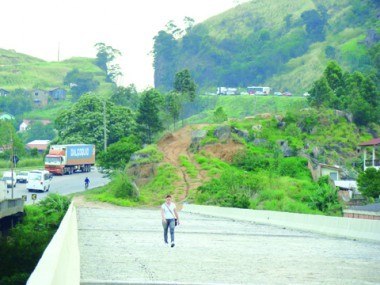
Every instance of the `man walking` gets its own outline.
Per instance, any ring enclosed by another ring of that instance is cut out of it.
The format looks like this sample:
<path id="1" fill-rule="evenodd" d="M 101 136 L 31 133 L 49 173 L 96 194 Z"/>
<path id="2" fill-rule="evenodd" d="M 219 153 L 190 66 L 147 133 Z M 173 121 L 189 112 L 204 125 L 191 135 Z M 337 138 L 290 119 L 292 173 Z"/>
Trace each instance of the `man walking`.
<path id="1" fill-rule="evenodd" d="M 162 223 L 164 230 L 164 240 L 167 245 L 168 243 L 168 230 L 170 227 L 171 247 L 175 247 L 174 238 L 174 232 L 176 224 L 176 218 L 177 220 L 177 225 L 179 225 L 179 218 L 178 214 L 176 210 L 176 205 L 172 202 L 172 198 L 171 195 L 167 195 L 165 203 L 162 204 L 161 209 Z"/>

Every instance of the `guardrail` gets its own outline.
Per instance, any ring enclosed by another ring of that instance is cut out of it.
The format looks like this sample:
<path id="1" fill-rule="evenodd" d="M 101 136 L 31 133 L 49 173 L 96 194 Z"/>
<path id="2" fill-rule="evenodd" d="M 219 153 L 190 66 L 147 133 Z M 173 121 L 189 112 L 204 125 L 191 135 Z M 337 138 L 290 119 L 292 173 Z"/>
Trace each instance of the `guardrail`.
<path id="1" fill-rule="evenodd" d="M 10 199 L 4 200 L 0 202 L 0 219 L 5 217 L 13 215 L 19 213 L 23 212 L 24 206 L 24 201 L 20 198 L 16 199 Z"/>
<path id="2" fill-rule="evenodd" d="M 80 284 L 80 261 L 78 241 L 78 233 L 76 209 L 72 202 L 53 238 L 45 250 L 35 269 L 28 280 L 27 285 L 75 285 Z"/>
<path id="3" fill-rule="evenodd" d="M 353 239 L 357 239 L 380 242 L 380 220 L 372 220 L 356 219 L 341 217 L 336 217 L 304 214 L 259 210 L 255 210 L 232 208 L 227 208 L 211 206 L 188 205 L 184 205 L 183 211 L 193 213 L 226 218 L 244 221 L 251 221 L 259 223 L 291 228 L 299 230 L 314 232 L 322 234 Z"/>

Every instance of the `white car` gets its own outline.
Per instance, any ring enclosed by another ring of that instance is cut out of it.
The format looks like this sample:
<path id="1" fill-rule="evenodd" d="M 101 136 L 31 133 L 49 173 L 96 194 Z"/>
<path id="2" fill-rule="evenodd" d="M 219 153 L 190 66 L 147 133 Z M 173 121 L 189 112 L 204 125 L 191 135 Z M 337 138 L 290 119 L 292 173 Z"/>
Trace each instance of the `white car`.
<path id="1" fill-rule="evenodd" d="M 19 183 L 27 183 L 28 181 L 28 172 L 24 171 L 22 171 L 18 173 L 16 177 L 16 181 Z"/>
<path id="2" fill-rule="evenodd" d="M 3 176 L 3 181 L 4 181 L 7 188 L 12 188 L 12 183 L 14 188 L 15 186 L 16 188 L 17 181 L 16 183 L 16 179 L 17 178 L 13 177 L 13 181 L 11 176 L 5 176 L 4 178 Z"/>

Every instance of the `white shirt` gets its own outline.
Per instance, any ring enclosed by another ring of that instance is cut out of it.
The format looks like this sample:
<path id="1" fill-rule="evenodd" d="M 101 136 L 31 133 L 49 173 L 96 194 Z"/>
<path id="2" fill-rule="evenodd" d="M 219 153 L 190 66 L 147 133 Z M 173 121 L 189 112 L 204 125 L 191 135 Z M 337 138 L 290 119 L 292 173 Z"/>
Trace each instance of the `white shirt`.
<path id="1" fill-rule="evenodd" d="M 164 215 L 165 219 L 175 219 L 175 215 L 174 210 L 176 209 L 176 205 L 172 202 L 171 201 L 170 205 L 169 205 L 165 203 L 167 202 L 163 203 L 161 207 L 164 211 Z M 170 208 L 170 212 L 169 210 Z"/>

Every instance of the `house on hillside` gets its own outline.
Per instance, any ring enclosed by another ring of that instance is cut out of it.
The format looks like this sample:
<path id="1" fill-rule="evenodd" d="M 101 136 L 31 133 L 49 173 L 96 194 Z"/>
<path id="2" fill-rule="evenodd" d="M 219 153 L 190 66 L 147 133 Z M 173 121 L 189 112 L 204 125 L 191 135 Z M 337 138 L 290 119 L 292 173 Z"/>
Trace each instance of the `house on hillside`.
<path id="1" fill-rule="evenodd" d="M 26 144 L 27 149 L 31 150 L 32 149 L 37 149 L 39 153 L 44 153 L 47 149 L 50 143 L 50 140 L 35 140 Z"/>
<path id="2" fill-rule="evenodd" d="M 355 195 L 359 195 L 360 193 L 358 190 L 358 188 L 357 181 L 353 180 L 337 180 L 333 182 L 338 191 L 338 194 L 341 199 L 346 202 L 350 201 L 354 196 Z"/>
<path id="3" fill-rule="evenodd" d="M 49 92 L 41 89 L 34 89 L 32 92 L 32 100 L 36 106 L 41 107 L 45 106 L 48 104 Z"/>
<path id="4" fill-rule="evenodd" d="M 61 100 L 65 100 L 67 92 L 65 89 L 58 87 L 57 87 L 48 91 L 51 98 L 57 101 Z"/>
<path id="5" fill-rule="evenodd" d="M 5 97 L 9 95 L 11 93 L 9 91 L 2 88 L 0 88 L 0 97 Z"/>
<path id="6" fill-rule="evenodd" d="M 368 167 L 373 167 L 378 170 L 380 169 L 380 138 L 375 138 L 371 140 L 366 142 L 364 142 L 359 144 L 360 147 L 363 151 L 363 166 L 364 172 Z M 368 148 L 373 150 L 369 153 L 367 153 Z"/>
<path id="7" fill-rule="evenodd" d="M 12 115 L 8 113 L 4 112 L 0 112 L 0 120 L 15 120 L 15 117 Z"/>
<path id="8" fill-rule="evenodd" d="M 311 172 L 314 181 L 316 181 L 322 176 L 329 176 L 332 181 L 336 181 L 341 180 L 341 177 L 343 172 L 342 168 L 336 165 L 330 165 L 319 163 L 312 164 L 310 160 L 308 162 L 308 167 Z"/>
<path id="9" fill-rule="evenodd" d="M 22 123 L 20 124 L 19 128 L 19 132 L 23 132 L 29 130 L 31 126 L 32 125 L 36 122 L 40 122 L 45 126 L 52 123 L 51 122 L 50 120 L 36 120 L 24 119 Z"/>

